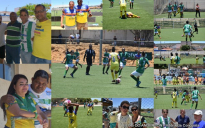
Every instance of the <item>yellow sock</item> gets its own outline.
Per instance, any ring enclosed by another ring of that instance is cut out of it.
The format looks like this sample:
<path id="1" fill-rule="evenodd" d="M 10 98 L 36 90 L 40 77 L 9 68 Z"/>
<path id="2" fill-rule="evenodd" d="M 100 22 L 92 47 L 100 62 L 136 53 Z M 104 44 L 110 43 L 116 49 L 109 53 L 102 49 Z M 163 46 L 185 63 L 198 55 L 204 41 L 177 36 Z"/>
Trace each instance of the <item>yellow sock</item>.
<path id="1" fill-rule="evenodd" d="M 172 108 L 174 104 L 174 103 L 173 101 L 172 104 Z"/>
<path id="2" fill-rule="evenodd" d="M 124 11 L 125 13 L 125 17 L 127 17 L 126 11 Z"/>
<path id="3" fill-rule="evenodd" d="M 175 107 L 177 107 L 177 102 L 175 102 Z"/>
<path id="4" fill-rule="evenodd" d="M 111 74 L 114 81 L 114 72 L 111 72 Z"/>
<path id="5" fill-rule="evenodd" d="M 116 80 L 118 77 L 118 73 L 116 73 L 115 76 Z"/>
<path id="6" fill-rule="evenodd" d="M 120 13 L 122 19 L 122 10 Z"/>

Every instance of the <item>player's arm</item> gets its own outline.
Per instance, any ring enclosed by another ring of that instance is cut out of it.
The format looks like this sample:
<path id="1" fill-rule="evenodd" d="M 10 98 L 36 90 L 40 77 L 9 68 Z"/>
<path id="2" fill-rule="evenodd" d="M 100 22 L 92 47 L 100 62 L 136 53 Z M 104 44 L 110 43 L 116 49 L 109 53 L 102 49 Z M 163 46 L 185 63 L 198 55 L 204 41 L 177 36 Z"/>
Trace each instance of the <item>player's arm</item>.
<path id="1" fill-rule="evenodd" d="M 116 124 L 116 128 L 118 128 L 118 121 Z"/>
<path id="2" fill-rule="evenodd" d="M 62 62 L 63 64 L 65 59 L 66 61 L 66 58 L 65 56 Z"/>
<path id="3" fill-rule="evenodd" d="M 14 103 L 15 99 L 12 95 L 8 94 L 3 96 L 2 96 L 0 100 L 1 109 L 2 108 L 3 108 L 4 103 L 9 104 Z"/>
<path id="4" fill-rule="evenodd" d="M 63 26 L 64 16 L 65 12 L 63 8 L 61 18 L 61 26 L 63 29 L 64 24 Z"/>
<path id="5" fill-rule="evenodd" d="M 76 109 L 74 110 L 78 111 L 79 105 L 80 104 L 73 103 L 69 103 L 68 106 L 76 106 Z"/>
<path id="6" fill-rule="evenodd" d="M 85 57 L 87 57 L 87 51 L 86 49 L 85 54 L 83 60 L 84 61 L 85 61 Z"/>
<path id="7" fill-rule="evenodd" d="M 94 54 L 93 55 L 93 64 L 95 61 L 95 51 L 93 49 Z"/>
<path id="8" fill-rule="evenodd" d="M 201 99 L 202 101 L 202 98 L 200 94 L 198 92 L 198 95 Z"/>
<path id="9" fill-rule="evenodd" d="M 92 15 L 89 7 L 87 6 L 88 11 L 89 15 L 89 17 L 92 17 Z"/>

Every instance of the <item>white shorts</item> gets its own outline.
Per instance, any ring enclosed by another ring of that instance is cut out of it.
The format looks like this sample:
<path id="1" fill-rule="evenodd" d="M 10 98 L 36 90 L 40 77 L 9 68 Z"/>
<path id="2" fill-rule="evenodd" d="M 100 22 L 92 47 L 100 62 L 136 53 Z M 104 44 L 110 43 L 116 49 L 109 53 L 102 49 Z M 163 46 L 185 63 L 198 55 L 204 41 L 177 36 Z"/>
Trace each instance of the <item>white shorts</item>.
<path id="1" fill-rule="evenodd" d="M 120 67 L 123 67 L 124 69 L 125 65 L 121 62 L 120 63 Z"/>
<path id="2" fill-rule="evenodd" d="M 186 33 L 184 34 L 190 36 L 191 35 L 190 32 L 188 33 Z"/>
<path id="3" fill-rule="evenodd" d="M 192 101 L 198 101 L 198 99 L 192 99 Z"/>
<path id="4" fill-rule="evenodd" d="M 158 30 L 157 32 L 154 33 L 158 34 Z"/>
<path id="5" fill-rule="evenodd" d="M 166 85 L 161 85 L 164 87 L 166 87 Z"/>
<path id="6" fill-rule="evenodd" d="M 76 62 L 79 62 L 79 59 L 76 59 Z"/>
<path id="7" fill-rule="evenodd" d="M 172 12 L 172 10 L 167 11 L 170 12 Z"/>
<path id="8" fill-rule="evenodd" d="M 75 27 L 77 26 L 66 26 L 65 24 L 65 30 L 75 30 Z"/>
<path id="9" fill-rule="evenodd" d="M 74 66 L 74 64 L 66 64 L 65 67 L 69 67 L 73 68 Z"/>
<path id="10" fill-rule="evenodd" d="M 178 10 L 173 10 L 175 12 Z"/>
<path id="11" fill-rule="evenodd" d="M 106 62 L 103 62 L 103 65 L 108 65 L 108 62 L 104 63 Z"/>
<path id="12" fill-rule="evenodd" d="M 140 76 L 142 76 L 142 73 L 139 73 L 135 71 L 134 70 L 131 74 L 137 77 Z"/>

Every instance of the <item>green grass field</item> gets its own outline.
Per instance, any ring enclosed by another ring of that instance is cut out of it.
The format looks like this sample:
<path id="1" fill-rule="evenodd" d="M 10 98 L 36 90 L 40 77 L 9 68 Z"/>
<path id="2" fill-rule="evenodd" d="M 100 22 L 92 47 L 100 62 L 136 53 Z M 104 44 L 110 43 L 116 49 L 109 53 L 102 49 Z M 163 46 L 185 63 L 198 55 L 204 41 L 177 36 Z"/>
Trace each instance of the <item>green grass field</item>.
<path id="1" fill-rule="evenodd" d="M 164 108 L 168 109 L 172 109 L 172 100 L 171 95 L 158 95 L 157 99 L 155 99 L 154 106 L 155 109 L 164 109 Z M 187 105 L 184 104 L 184 103 L 181 105 L 182 98 L 180 96 L 177 100 L 177 107 L 179 107 L 175 109 L 190 109 L 191 105 L 191 102 L 187 103 Z M 204 109 L 205 101 L 204 96 L 205 98 L 205 94 L 200 94 L 202 98 L 202 101 L 199 97 L 199 101 L 197 109 Z M 195 103 L 192 108 L 193 109 L 195 109 Z"/>
<path id="2" fill-rule="evenodd" d="M 197 13 L 194 12 L 184 12 L 184 18 L 195 18 L 195 14 Z M 164 13 L 160 15 L 154 15 L 154 18 L 168 18 L 168 13 Z M 200 16 L 202 16 L 200 18 L 205 18 L 205 12 L 200 12 Z M 180 14 L 179 14 L 175 17 L 174 16 L 174 14 L 172 14 L 172 18 L 178 18 L 180 18 Z M 197 18 L 199 18 L 198 13 L 197 15 Z"/>
<path id="3" fill-rule="evenodd" d="M 87 112 L 87 108 L 84 109 L 84 107 L 79 107 L 77 115 L 77 122 L 78 128 L 102 128 L 102 107 L 100 106 L 95 106 L 93 112 L 92 111 L 92 116 L 89 115 L 88 117 Z M 64 114 L 63 107 L 55 107 L 53 108 L 52 109 L 52 120 L 51 124 L 52 128 L 67 128 L 68 126 L 68 117 L 64 117 Z"/>
<path id="4" fill-rule="evenodd" d="M 54 63 L 52 63 L 52 98 L 63 97 L 117 97 L 131 97 L 151 98 L 153 97 L 152 92 L 153 94 L 153 86 L 149 86 L 154 82 L 152 80 L 148 80 L 149 78 L 153 78 L 153 68 L 149 68 L 145 70 L 144 74 L 140 77 L 140 81 L 143 82 L 139 85 L 142 86 L 139 88 L 135 87 L 136 83 L 130 76 L 131 72 L 132 72 L 137 68 L 133 67 L 126 67 L 122 70 L 122 74 L 121 83 L 119 84 L 113 84 L 110 70 L 108 75 L 106 74 L 102 74 L 102 66 L 94 65 L 91 67 L 90 74 L 92 75 L 85 75 L 86 67 L 84 64 L 82 69 L 78 66 L 79 68 L 74 75 L 73 79 L 69 74 L 74 70 L 70 68 L 65 79 L 63 76 L 65 71 L 65 67 L 64 64 Z"/>
<path id="5" fill-rule="evenodd" d="M 183 29 L 181 28 L 173 28 L 175 29 L 170 28 L 168 29 L 161 29 L 161 38 L 160 40 L 158 36 L 154 36 L 154 40 L 157 41 L 186 41 L 185 35 L 184 37 L 182 37 L 183 31 Z M 204 32 L 205 34 L 205 28 L 198 28 L 199 33 L 198 34 L 194 33 L 194 37 L 192 37 L 192 41 L 204 41 L 205 39 Z M 190 41 L 188 37 L 187 41 Z"/>
<path id="6" fill-rule="evenodd" d="M 153 10 L 154 4 L 153 0 L 148 0 L 144 1 L 142 0 L 138 0 L 134 1 L 133 9 L 130 9 L 130 5 L 128 2 L 126 6 L 126 11 L 128 12 L 132 12 L 132 13 L 137 15 L 141 17 L 142 18 L 136 18 L 120 19 L 120 9 L 119 0 L 115 0 L 114 3 L 114 7 L 112 8 L 110 8 L 110 4 L 109 0 L 103 0 L 103 29 L 114 30 L 123 30 L 128 29 L 126 30 L 135 29 L 152 29 L 153 27 L 153 19 L 154 21 Z M 124 11 L 123 14 L 124 16 Z"/>
<path id="7" fill-rule="evenodd" d="M 196 59 L 194 58 L 182 58 L 180 62 L 180 64 L 196 64 Z M 167 61 L 161 61 L 159 60 L 161 59 L 157 58 L 155 59 L 154 60 L 154 64 L 171 64 L 170 59 L 168 58 L 164 59 Z M 203 64 L 203 62 L 202 58 L 200 59 L 199 60 L 198 64 Z"/>

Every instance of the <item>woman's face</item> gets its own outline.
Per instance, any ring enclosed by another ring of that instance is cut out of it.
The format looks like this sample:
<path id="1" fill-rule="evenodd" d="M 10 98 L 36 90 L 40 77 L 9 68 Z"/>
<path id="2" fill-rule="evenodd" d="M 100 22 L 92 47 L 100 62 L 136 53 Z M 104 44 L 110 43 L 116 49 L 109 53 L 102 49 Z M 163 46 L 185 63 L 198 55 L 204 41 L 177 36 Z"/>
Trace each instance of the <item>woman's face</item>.
<path id="1" fill-rule="evenodd" d="M 133 107 L 131 110 L 133 115 L 138 115 L 138 111 L 136 107 Z"/>
<path id="2" fill-rule="evenodd" d="M 28 81 L 26 79 L 22 78 L 21 78 L 17 81 L 16 85 L 14 85 L 15 92 L 19 95 L 21 96 L 25 96 L 25 95 L 27 92 L 29 87 L 28 86 Z"/>

